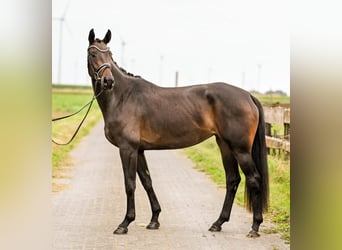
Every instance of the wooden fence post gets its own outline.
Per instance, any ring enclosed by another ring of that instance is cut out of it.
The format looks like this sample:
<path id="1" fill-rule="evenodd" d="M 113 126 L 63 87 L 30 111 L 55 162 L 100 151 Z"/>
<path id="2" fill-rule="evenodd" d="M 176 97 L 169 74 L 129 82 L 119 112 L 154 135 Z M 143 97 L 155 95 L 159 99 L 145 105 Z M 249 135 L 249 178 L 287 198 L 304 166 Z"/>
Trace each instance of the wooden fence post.
<path id="1" fill-rule="evenodd" d="M 284 152 L 285 158 L 288 158 L 290 151 L 290 109 L 286 109 L 282 107 L 264 107 L 265 119 L 265 126 L 266 142 L 268 150 L 268 153 L 274 152 L 280 150 Z M 271 130 L 272 124 L 276 124 L 284 126 L 284 134 L 279 137 L 275 132 L 272 136 Z"/>

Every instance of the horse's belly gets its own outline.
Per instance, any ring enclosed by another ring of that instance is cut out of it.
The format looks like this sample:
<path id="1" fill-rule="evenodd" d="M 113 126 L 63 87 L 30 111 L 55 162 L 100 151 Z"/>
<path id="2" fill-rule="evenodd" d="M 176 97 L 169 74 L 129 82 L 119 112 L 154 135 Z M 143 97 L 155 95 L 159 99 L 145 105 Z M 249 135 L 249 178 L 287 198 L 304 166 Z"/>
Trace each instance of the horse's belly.
<path id="1" fill-rule="evenodd" d="M 141 123 L 140 129 L 141 142 L 143 142 L 144 146 L 156 149 L 161 148 L 169 149 L 182 148 L 194 145 L 212 136 L 217 131 L 215 125 L 213 114 L 208 106 L 202 105 L 202 109 L 190 107 L 184 108 L 184 104 L 181 108 L 175 109 L 171 116 L 170 112 L 160 113 L 154 116 L 148 117 Z"/>
<path id="2" fill-rule="evenodd" d="M 146 149 L 172 149 L 183 148 L 195 145 L 212 136 L 214 132 L 209 130 L 193 129 L 177 129 L 175 130 L 161 133 L 161 131 L 156 131 L 142 134 L 141 139 L 141 145 Z"/>

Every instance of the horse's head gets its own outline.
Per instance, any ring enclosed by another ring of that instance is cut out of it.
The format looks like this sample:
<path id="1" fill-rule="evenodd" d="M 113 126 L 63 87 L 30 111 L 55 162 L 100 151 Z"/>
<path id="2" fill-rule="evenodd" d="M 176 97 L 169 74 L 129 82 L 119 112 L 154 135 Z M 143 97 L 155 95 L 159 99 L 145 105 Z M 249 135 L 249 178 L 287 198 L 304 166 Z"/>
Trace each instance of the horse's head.
<path id="1" fill-rule="evenodd" d="M 112 31 L 108 30 L 103 40 L 96 38 L 95 40 L 95 34 L 92 28 L 89 33 L 89 37 L 88 38 L 89 42 L 88 53 L 88 72 L 94 83 L 96 88 L 99 83 L 102 89 L 112 89 L 114 82 L 114 77 L 111 71 L 111 63 L 112 59 L 111 57 L 111 53 L 107 45 L 111 39 L 111 32 Z"/>

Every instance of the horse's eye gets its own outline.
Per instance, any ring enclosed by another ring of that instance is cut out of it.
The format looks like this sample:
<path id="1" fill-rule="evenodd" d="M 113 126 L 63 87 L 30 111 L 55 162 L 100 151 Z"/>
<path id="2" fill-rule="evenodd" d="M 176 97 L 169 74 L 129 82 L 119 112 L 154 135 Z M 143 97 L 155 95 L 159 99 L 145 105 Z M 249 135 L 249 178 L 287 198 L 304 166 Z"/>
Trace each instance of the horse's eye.
<path id="1" fill-rule="evenodd" d="M 95 58 L 96 56 L 96 52 L 91 52 L 89 53 L 91 57 Z"/>

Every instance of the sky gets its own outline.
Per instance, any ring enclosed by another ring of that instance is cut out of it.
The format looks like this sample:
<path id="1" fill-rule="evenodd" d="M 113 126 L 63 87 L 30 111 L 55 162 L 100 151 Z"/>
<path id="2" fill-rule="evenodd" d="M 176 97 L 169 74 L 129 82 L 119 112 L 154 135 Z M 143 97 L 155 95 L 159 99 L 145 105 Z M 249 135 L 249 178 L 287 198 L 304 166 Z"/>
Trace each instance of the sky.
<path id="1" fill-rule="evenodd" d="M 142 1 L 134 0 L 98 0 L 94 1 L 76 0 L 52 0 L 52 83 L 91 85 L 91 81 L 87 71 L 87 56 L 88 36 L 90 29 L 94 28 L 96 36 L 102 39 L 109 28 L 112 33 L 112 40 L 108 45 L 112 52 L 114 61 L 128 71 L 160 86 L 167 87 L 175 86 L 175 76 L 178 71 L 178 86 L 182 86 L 215 82 L 225 82 L 249 90 L 256 90 L 260 92 L 271 90 L 281 90 L 290 95 L 290 54 L 289 7 L 285 1 L 271 0 L 164 0 L 146 0 Z M 59 20 L 64 16 L 64 21 Z"/>

